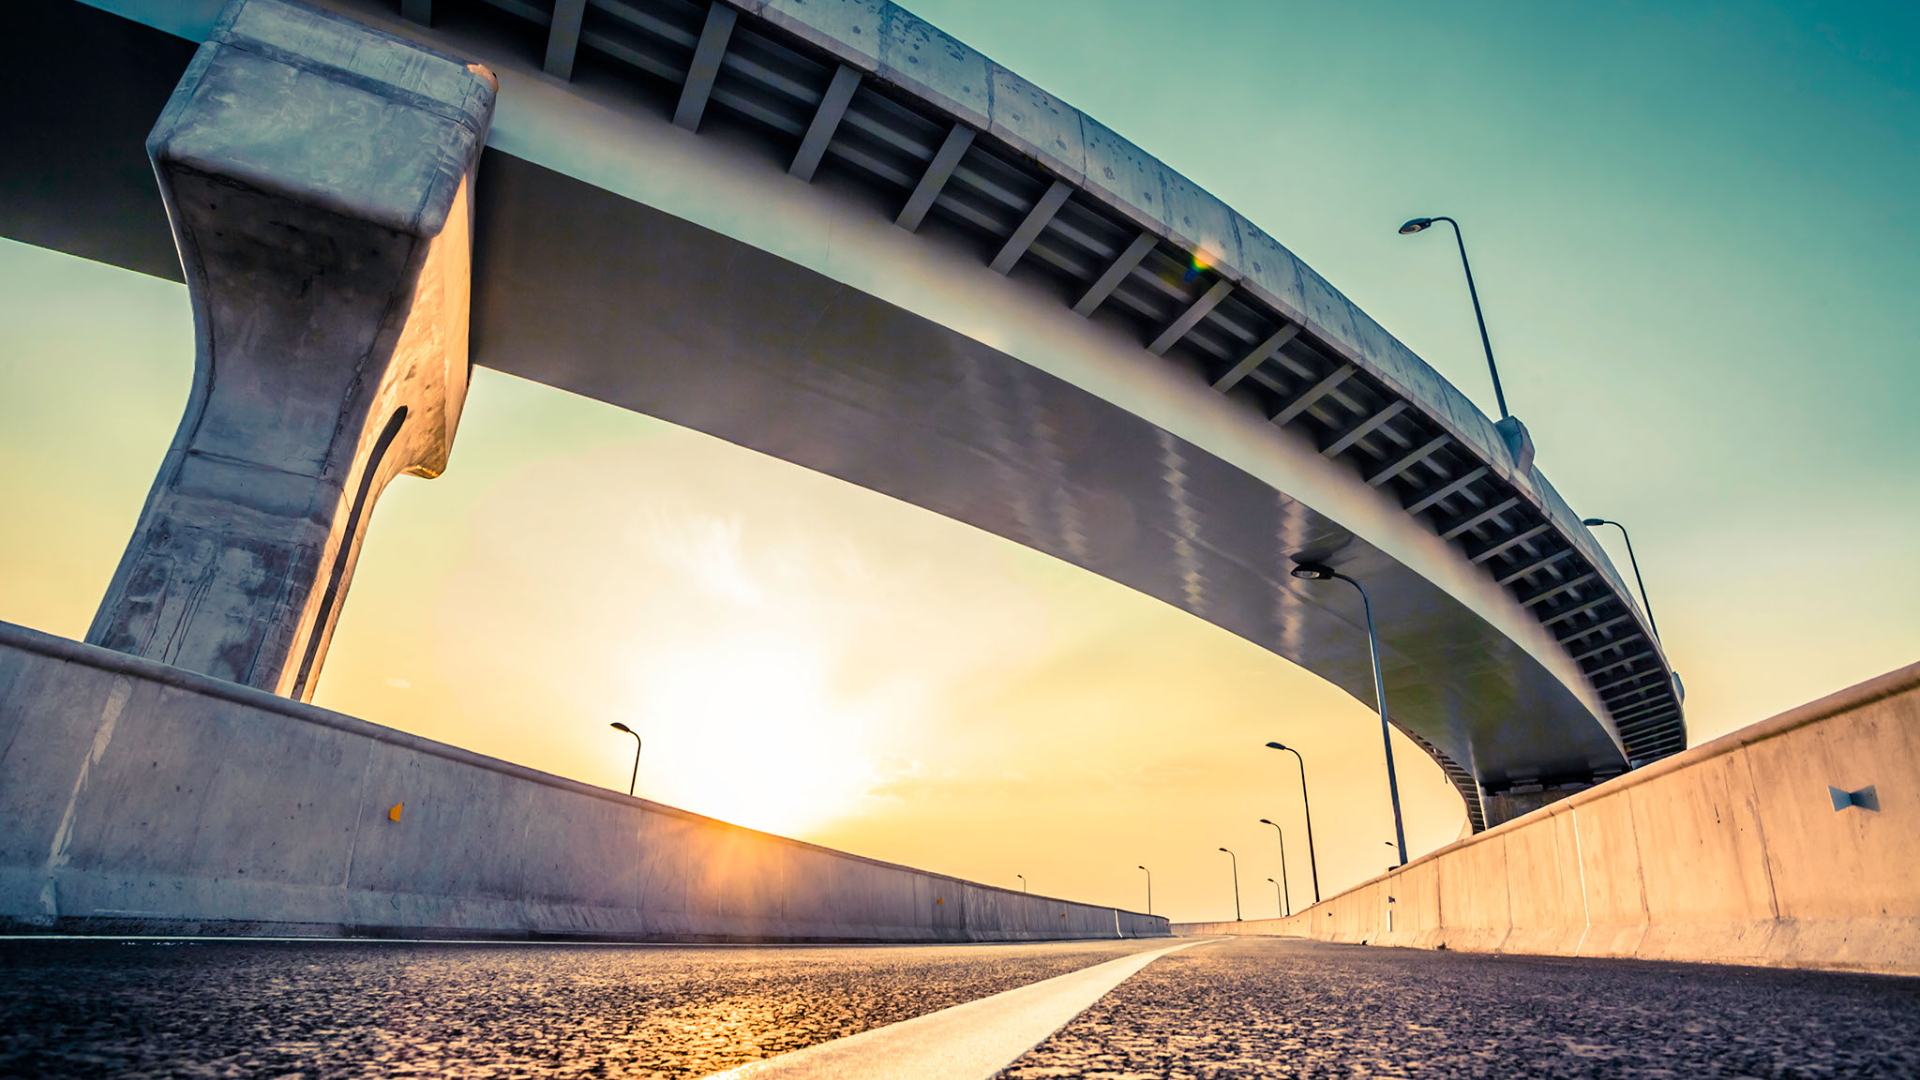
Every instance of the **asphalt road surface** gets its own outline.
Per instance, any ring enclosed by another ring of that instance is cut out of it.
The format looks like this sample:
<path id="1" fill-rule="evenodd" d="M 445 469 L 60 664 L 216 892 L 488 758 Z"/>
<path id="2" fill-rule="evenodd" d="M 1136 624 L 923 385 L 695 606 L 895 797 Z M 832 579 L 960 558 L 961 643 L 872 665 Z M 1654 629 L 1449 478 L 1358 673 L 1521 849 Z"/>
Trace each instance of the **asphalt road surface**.
<path id="1" fill-rule="evenodd" d="M 1166 944 L 1165 940 L 1004 945 L 773 947 L 193 941 L 179 943 L 0 940 L 0 1077 L 25 1077 L 694 1077 L 906 1019 Z"/>
<path id="2" fill-rule="evenodd" d="M 1001 1074 L 1002 1080 L 1072 1077 L 1174 1080 L 1255 1077 L 1920 1077 L 1920 979 L 1719 966 L 1515 957 L 1332 945 L 1275 939 L 1235 939 L 1204 944 L 1161 958 L 1122 984 Z"/>
<path id="3" fill-rule="evenodd" d="M 1166 940 L 974 946 L 742 947 L 445 944 L 388 942 L 141 942 L 0 940 L 0 1076 L 253 1077 L 696 1077 L 769 1058 L 846 1037 L 924 1015 L 898 1030 L 957 1045 L 974 1036 L 966 1018 L 993 1012 L 989 998 L 1018 1010 L 1039 982 L 1170 943 Z M 1635 962 L 1503 957 L 1259 939 L 1205 941 L 1155 960 L 1110 991 L 999 1074 L 1005 1080 L 1070 1077 L 1176 1080 L 1239 1077 L 1920 1077 L 1920 979 Z M 982 1080 L 1029 1041 L 974 1074 Z M 930 1014 L 972 1001 L 943 1024 Z M 1076 1003 L 1029 1038 L 1072 1015 Z"/>

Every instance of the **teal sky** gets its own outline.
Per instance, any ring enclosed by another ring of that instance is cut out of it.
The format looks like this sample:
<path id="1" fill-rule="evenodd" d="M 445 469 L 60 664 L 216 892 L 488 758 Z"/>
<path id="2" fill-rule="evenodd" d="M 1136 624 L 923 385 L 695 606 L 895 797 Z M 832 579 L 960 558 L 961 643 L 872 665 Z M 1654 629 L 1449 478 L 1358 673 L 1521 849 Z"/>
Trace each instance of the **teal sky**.
<path id="1" fill-rule="evenodd" d="M 1542 468 L 1577 511 L 1629 524 L 1669 652 L 1686 679 L 1691 733 L 1697 743 L 1920 657 L 1920 302 L 1912 195 L 1920 169 L 1920 9 L 1887 5 L 1139 3 L 1128 0 L 918 0 L 913 10 L 1112 126 L 1261 223 L 1490 412 L 1493 399 L 1450 233 L 1395 234 L 1405 218 L 1446 213 L 1463 222 L 1510 405 L 1534 433 Z M 1293 790 L 1256 748 L 1274 736 L 1303 746 L 1314 766 L 1321 877 L 1331 891 L 1380 870 L 1387 821 L 1376 722 L 1367 709 L 1298 669 L 1185 614 L 984 534 L 699 435 L 481 370 L 445 477 L 397 482 L 380 504 L 320 690 L 319 704 L 593 783 L 625 784 L 631 742 L 604 737 L 607 720 L 638 720 L 649 734 L 643 794 L 860 852 L 1007 885 L 1022 871 L 1040 892 L 1138 907 L 1138 862 L 1155 866 L 1157 910 L 1196 919 L 1229 913 L 1219 844 L 1239 849 L 1248 908 L 1267 886 L 1268 815 L 1294 829 Z M 0 618 L 79 637 L 113 568 L 183 404 L 193 346 L 181 287 L 0 241 L 0 557 Z M 1457 834 L 1460 805 L 1433 768 L 1400 743 L 1412 848 L 1427 851 Z M 758 681 L 699 673 L 749 668 Z"/>

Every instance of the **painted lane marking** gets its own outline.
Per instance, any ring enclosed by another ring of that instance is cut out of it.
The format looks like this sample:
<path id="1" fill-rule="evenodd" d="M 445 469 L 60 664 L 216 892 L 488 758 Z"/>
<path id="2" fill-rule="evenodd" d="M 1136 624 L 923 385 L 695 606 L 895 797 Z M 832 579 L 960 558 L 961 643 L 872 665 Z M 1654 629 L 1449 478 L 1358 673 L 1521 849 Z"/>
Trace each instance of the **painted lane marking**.
<path id="1" fill-rule="evenodd" d="M 907 1020 L 716 1073 L 705 1080 L 898 1080 L 987 1080 L 1083 1012 L 1112 989 L 1156 959 L 1202 942 L 1195 940 L 1121 958 Z"/>

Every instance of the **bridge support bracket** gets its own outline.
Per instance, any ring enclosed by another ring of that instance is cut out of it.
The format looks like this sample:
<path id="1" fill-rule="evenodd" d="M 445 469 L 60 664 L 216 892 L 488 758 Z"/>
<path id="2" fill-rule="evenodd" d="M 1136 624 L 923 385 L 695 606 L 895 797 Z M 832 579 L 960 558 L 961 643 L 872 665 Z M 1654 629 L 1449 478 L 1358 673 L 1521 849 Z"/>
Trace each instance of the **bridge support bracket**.
<path id="1" fill-rule="evenodd" d="M 445 467 L 468 384 L 467 332 L 474 173 L 492 114 L 496 82 L 486 69 L 312 9 L 272 0 L 234 0 L 182 78 L 148 140 L 191 297 L 196 331 L 195 374 L 185 414 L 87 638 L 92 643 L 303 700 L 310 698 L 375 500 L 394 475 L 437 476 Z"/>

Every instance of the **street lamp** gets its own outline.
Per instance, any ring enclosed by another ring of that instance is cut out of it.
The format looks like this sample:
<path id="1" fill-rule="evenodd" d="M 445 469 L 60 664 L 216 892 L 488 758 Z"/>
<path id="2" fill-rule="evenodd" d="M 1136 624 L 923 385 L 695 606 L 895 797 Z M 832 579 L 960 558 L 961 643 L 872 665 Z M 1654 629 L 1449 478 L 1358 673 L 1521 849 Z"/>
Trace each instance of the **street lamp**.
<path id="1" fill-rule="evenodd" d="M 622 722 L 612 722 L 610 728 L 632 735 L 636 740 L 636 749 L 629 793 L 631 797 L 634 793 L 637 785 L 637 769 L 643 744 L 639 734 Z"/>
<path id="2" fill-rule="evenodd" d="M 1611 525 L 1621 530 L 1629 553 L 1630 563 L 1634 571 L 1643 606 L 1648 618 L 1649 626 L 1657 640 L 1659 636 L 1641 575 L 1627 529 L 1619 522 L 1601 518 L 1585 518 L 1582 523 L 1589 528 L 1595 528 Z"/>
<path id="3" fill-rule="evenodd" d="M 1220 846 L 1219 851 L 1229 854 L 1232 864 L 1233 881 L 1236 910 L 1236 922 L 1242 919 L 1238 886 L 1237 865 L 1237 857 L 1231 850 Z"/>
<path id="4" fill-rule="evenodd" d="M 1317 877 L 1317 862 L 1311 825 L 1310 800 L 1308 799 L 1303 759 L 1297 750 L 1276 741 L 1270 741 L 1265 745 L 1269 748 L 1293 753 L 1296 758 L 1301 778 L 1303 801 L 1309 846 L 1310 866 L 1314 889 L 1314 899 L 1316 905 L 1320 902 L 1320 894 Z"/>
<path id="5" fill-rule="evenodd" d="M 1152 880 L 1151 875 L 1151 871 L 1142 864 L 1138 868 L 1146 872 L 1147 890 L 1147 906 L 1146 913 L 1151 917 Z"/>
<path id="6" fill-rule="evenodd" d="M 1287 879 L 1286 860 L 1283 833 L 1280 826 L 1268 819 L 1260 819 L 1260 823 L 1269 824 L 1275 828 L 1279 846 L 1281 865 L 1282 879 Z M 1290 897 L 1282 904 L 1285 908 L 1284 915 L 1290 915 Z"/>
<path id="7" fill-rule="evenodd" d="M 1453 227 L 1461 256 L 1481 338 L 1488 361 L 1497 403 L 1503 420 L 1508 418 L 1509 414 L 1494 359 L 1480 304 L 1458 223 L 1449 217 L 1440 216 L 1429 218 L 1416 218 L 1408 221 L 1399 228 L 1399 234 L 1408 235 L 1423 231 L 1438 221 L 1445 221 Z"/>
<path id="8" fill-rule="evenodd" d="M 1322 564 L 1303 562 L 1296 565 L 1291 572 L 1294 577 L 1309 580 L 1341 580 L 1353 585 L 1362 597 L 1367 626 L 1372 667 L 1376 691 L 1376 706 L 1381 719 L 1388 780 L 1393 811 L 1400 864 L 1404 866 L 1408 862 L 1397 782 L 1377 639 L 1369 596 L 1363 586 L 1356 580 Z"/>
<path id="9" fill-rule="evenodd" d="M 1277 910 L 1281 911 L 1283 917 L 1290 916 L 1290 910 L 1285 905 L 1283 898 L 1283 892 L 1280 884 L 1274 878 L 1267 878 L 1268 882 L 1276 884 L 1276 892 Z"/>
<path id="10" fill-rule="evenodd" d="M 1020 879 L 1022 883 L 1022 889 L 1023 893 L 1028 892 L 1028 885 L 1024 875 L 1016 874 L 1016 877 Z"/>

